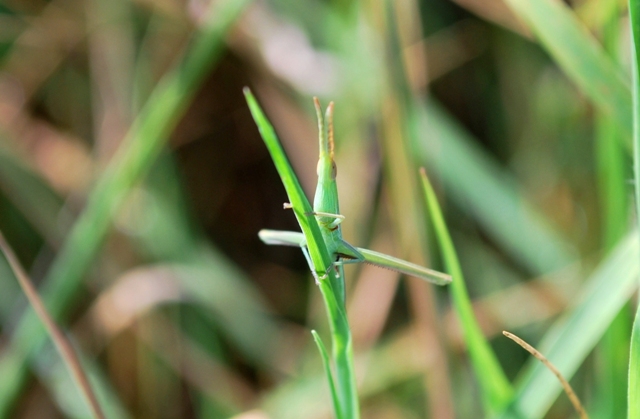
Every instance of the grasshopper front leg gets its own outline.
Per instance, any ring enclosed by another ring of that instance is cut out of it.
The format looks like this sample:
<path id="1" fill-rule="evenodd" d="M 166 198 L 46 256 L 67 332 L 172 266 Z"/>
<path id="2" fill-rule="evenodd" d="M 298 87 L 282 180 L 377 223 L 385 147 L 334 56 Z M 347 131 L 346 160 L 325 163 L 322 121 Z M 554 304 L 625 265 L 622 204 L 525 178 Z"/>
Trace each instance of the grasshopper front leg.
<path id="1" fill-rule="evenodd" d="M 327 225 L 331 229 L 336 227 L 345 220 L 345 216 L 341 214 L 336 214 L 327 212 L 319 211 L 314 211 L 307 213 L 304 215 L 312 215 L 318 217 L 334 218 L 333 222 Z M 284 209 L 292 209 L 292 205 L 289 203 L 284 203 L 283 206 Z"/>
<path id="2" fill-rule="evenodd" d="M 305 237 L 302 233 L 297 232 L 270 230 L 266 229 L 259 231 L 258 235 L 263 242 L 270 245 L 279 245 L 295 247 L 299 247 L 302 251 L 311 272 L 314 277 L 316 284 L 318 284 L 320 280 L 326 279 L 328 275 L 328 271 L 321 274 L 317 272 L 311 259 Z"/>
<path id="3" fill-rule="evenodd" d="M 323 217 L 328 218 L 332 218 L 334 219 L 331 223 L 327 224 L 322 224 L 331 230 L 333 230 L 337 227 L 345 220 L 345 216 L 340 214 L 335 214 L 327 212 L 317 211 L 312 212 L 305 215 L 313 215 L 319 218 Z"/>

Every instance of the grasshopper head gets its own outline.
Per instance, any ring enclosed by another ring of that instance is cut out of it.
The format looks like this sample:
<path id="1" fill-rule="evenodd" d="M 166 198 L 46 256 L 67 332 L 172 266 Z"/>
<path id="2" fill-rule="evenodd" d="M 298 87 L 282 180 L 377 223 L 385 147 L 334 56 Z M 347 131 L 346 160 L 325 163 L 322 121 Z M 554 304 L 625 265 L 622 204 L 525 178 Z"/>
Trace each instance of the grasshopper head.
<path id="1" fill-rule="evenodd" d="M 321 106 L 317 97 L 313 97 L 318 121 L 319 135 L 319 157 L 317 169 L 317 173 L 320 178 L 325 179 L 335 180 L 337 173 L 337 168 L 334 159 L 334 142 L 333 113 L 334 103 L 331 101 L 326 110 L 325 118 L 323 118 Z"/>

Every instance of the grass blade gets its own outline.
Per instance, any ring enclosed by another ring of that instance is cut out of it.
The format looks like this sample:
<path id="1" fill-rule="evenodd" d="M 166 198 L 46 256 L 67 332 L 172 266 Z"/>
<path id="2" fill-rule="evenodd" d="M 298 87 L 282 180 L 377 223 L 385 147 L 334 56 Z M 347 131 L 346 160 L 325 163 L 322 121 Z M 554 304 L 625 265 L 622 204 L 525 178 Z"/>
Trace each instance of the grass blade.
<path id="1" fill-rule="evenodd" d="M 576 300 L 581 302 L 565 316 L 557 321 L 537 346 L 568 380 L 571 377 L 601 337 L 615 316 L 637 288 L 637 279 L 640 267 L 637 256 L 639 251 L 637 232 L 634 231 L 603 261 L 587 281 L 583 292 Z M 543 417 L 561 390 L 559 383 L 549 374 L 545 367 L 536 362 L 530 362 L 516 385 L 516 393 L 510 407 L 501 417 L 505 419 L 513 417 L 531 419 L 539 419 Z"/>
<path id="2" fill-rule="evenodd" d="M 627 179 L 629 175 L 629 167 L 619 125 L 612 116 L 597 112 L 595 116 L 595 155 L 597 172 L 599 205 L 602 219 L 602 246 L 606 255 L 623 238 L 629 227 L 629 197 Z M 627 380 L 629 361 L 630 331 L 632 327 L 631 309 L 627 303 L 610 326 L 597 350 L 596 376 L 600 376 L 594 391 L 595 398 L 592 404 L 594 416 L 599 413 L 611 417 L 624 417 L 627 407 Z M 600 26 L 604 48 L 614 61 L 620 63 L 624 58 L 620 47 L 622 22 L 620 16 L 623 12 L 624 2 L 601 2 L 605 18 Z M 607 13 L 606 8 L 612 11 Z"/>
<path id="3" fill-rule="evenodd" d="M 322 294 L 329 319 L 332 335 L 332 347 L 336 370 L 340 408 L 336 415 L 341 415 L 346 419 L 359 419 L 359 407 L 353 363 L 353 348 L 352 338 L 342 300 L 338 302 L 335 290 L 339 290 L 342 285 L 342 278 L 332 269 L 332 261 L 330 257 L 311 207 L 285 154 L 272 126 L 249 89 L 245 88 L 244 93 L 255 121 L 283 182 L 293 210 L 303 232 L 315 272 L 318 277 L 328 276 L 328 280 L 319 280 L 318 285 Z"/>
<path id="4" fill-rule="evenodd" d="M 291 204 L 292 209 L 307 241 L 309 252 L 317 274 L 322 277 L 331 265 L 331 260 L 321 235 L 319 227 L 315 218 L 312 214 L 313 210 L 284 152 L 273 127 L 266 117 L 255 98 L 249 89 L 245 88 L 244 93 L 251 112 L 283 183 Z"/>
<path id="5" fill-rule="evenodd" d="M 337 419 L 342 419 L 344 416 L 341 409 L 338 396 L 336 390 L 330 363 L 330 359 L 327 351 L 320 337 L 316 331 L 312 330 L 311 332 L 321 356 L 326 377 L 327 377 L 336 416 Z"/>
<path id="6" fill-rule="evenodd" d="M 147 102 L 121 147 L 97 183 L 88 200 L 86 208 L 74 226 L 46 277 L 42 296 L 52 316 L 59 319 L 69 312 L 81 287 L 83 276 L 97 254 L 110 226 L 111 218 L 122 203 L 130 189 L 150 167 L 162 148 L 203 78 L 220 56 L 223 45 L 224 35 L 250 0 L 229 0 L 216 5 L 209 20 L 182 63 L 164 77 Z M 46 334 L 34 313 L 28 310 L 21 318 L 14 334 L 11 347 L 0 360 L 0 374 L 3 378 L 0 387 L 0 417 L 5 417 L 26 378 L 27 369 L 25 365 L 28 359 L 36 353 L 46 339 Z"/>
<path id="7" fill-rule="evenodd" d="M 463 275 L 453 243 L 447 229 L 441 210 L 434 192 L 423 168 L 421 174 L 423 190 L 429 213 L 433 221 L 436 236 L 441 249 L 447 271 L 452 275 L 451 291 L 454 307 L 461 324 L 474 369 L 482 391 L 482 396 L 486 410 L 496 412 L 503 408 L 509 400 L 512 393 L 511 386 L 504 373 L 495 355 L 484 336 L 475 318 L 471 302 L 468 295 Z"/>
<path id="8" fill-rule="evenodd" d="M 634 323 L 631 341 L 629 370 L 628 385 L 628 419 L 640 419 L 640 402 L 637 397 L 640 393 L 640 311 L 640 306 L 637 311 Z"/>
<path id="9" fill-rule="evenodd" d="M 636 211 L 636 221 L 640 212 L 640 93 L 640 1 L 629 0 L 629 10 L 631 22 L 632 42 L 633 111 L 633 149 L 634 171 L 634 179 Z M 638 319 L 640 315 L 640 306 L 637 311 L 633 327 L 630 349 L 630 355 L 628 385 L 628 419 L 636 419 L 640 418 L 640 404 L 638 400 L 638 396 L 640 387 L 640 336 L 638 329 L 640 326 Z M 636 252 L 635 259 L 638 256 Z"/>
<path id="10" fill-rule="evenodd" d="M 620 70 L 613 62 L 565 3 L 557 0 L 507 0 L 506 2 L 518 16 L 522 18 L 537 37 L 542 45 L 571 79 L 593 102 L 603 113 L 615 118 L 625 136 L 625 140 L 632 137 L 632 106 L 628 81 L 623 76 Z"/>
<path id="11" fill-rule="evenodd" d="M 501 168 L 475 145 L 475 141 L 435 102 L 429 101 L 424 105 L 415 103 L 419 130 L 422 134 L 415 148 L 420 157 L 437 175 L 447 189 L 450 197 L 462 208 L 471 212 L 495 240 L 502 245 L 504 251 L 537 275 L 560 269 L 571 263 L 574 258 L 570 245 L 551 228 L 543 217 L 530 206 L 518 191 L 515 179 Z"/>

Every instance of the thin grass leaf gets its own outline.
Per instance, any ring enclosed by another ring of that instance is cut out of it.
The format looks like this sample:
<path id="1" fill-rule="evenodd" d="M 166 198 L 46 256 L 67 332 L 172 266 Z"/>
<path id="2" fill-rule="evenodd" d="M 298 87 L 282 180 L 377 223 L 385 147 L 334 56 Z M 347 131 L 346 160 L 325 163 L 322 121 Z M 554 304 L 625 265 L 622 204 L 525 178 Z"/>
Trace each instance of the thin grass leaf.
<path id="1" fill-rule="evenodd" d="M 314 330 L 311 331 L 315 342 L 320 353 L 322 359 L 323 365 L 328 382 L 336 416 L 337 419 L 342 419 L 344 416 L 341 411 L 339 400 L 336 390 L 332 372 L 331 369 L 330 359 L 326 348 L 317 332 Z"/>
<path id="2" fill-rule="evenodd" d="M 601 205 L 603 217 L 603 243 L 606 250 L 611 250 L 625 234 L 628 226 L 628 215 L 627 164 L 625 152 L 621 144 L 622 131 L 612 116 L 601 113 L 596 114 L 595 127 L 596 140 L 595 157 L 597 162 L 598 186 L 599 198 Z M 608 21 L 604 23 L 603 32 L 603 39 L 607 52 L 614 57 L 619 56 L 620 26 L 619 16 L 622 6 L 621 2 L 610 2 L 613 6 L 616 13 L 611 13 Z"/>
<path id="3" fill-rule="evenodd" d="M 96 256 L 107 233 L 112 219 L 133 185 L 144 175 L 159 153 L 202 80 L 220 56 L 225 34 L 250 0 L 231 0 L 216 4 L 200 36 L 195 39 L 183 62 L 165 76 L 154 91 L 116 155 L 98 181 L 88 200 L 86 208 L 74 226 L 48 273 L 43 286 L 43 298 L 52 316 L 57 319 L 63 318 L 71 309 L 81 287 L 83 277 Z M 0 360 L 0 417 L 6 417 L 24 382 L 28 370 L 25 364 L 38 350 L 46 339 L 46 334 L 34 313 L 29 310 L 21 318 L 13 336 L 11 347 Z"/>
<path id="4" fill-rule="evenodd" d="M 414 101 L 416 131 L 422 133 L 414 147 L 419 157 L 441 180 L 451 198 L 461 208 L 471 214 L 503 249 L 536 276 L 563 268 L 574 260 L 573 247 L 554 231 L 544 217 L 534 209 L 518 191 L 515 179 L 479 148 L 468 133 L 434 101 L 427 101 L 425 105 Z"/>
<path id="5" fill-rule="evenodd" d="M 615 316 L 637 288 L 637 279 L 640 266 L 637 255 L 640 250 L 636 230 L 625 238 L 610 255 L 603 261 L 586 282 L 582 293 L 577 298 L 578 303 L 575 308 L 556 322 L 537 346 L 542 353 L 557 367 L 564 377 L 570 379 L 601 337 Z M 561 391 L 561 387 L 553 375 L 548 372 L 544 366 L 532 361 L 527 366 L 517 384 L 515 395 L 508 409 L 499 417 L 503 418 L 542 419 Z"/>
<path id="6" fill-rule="evenodd" d="M 307 241 L 310 256 L 317 274 L 322 277 L 331 265 L 331 260 L 325 245 L 316 219 L 313 214 L 313 210 L 284 152 L 273 127 L 264 114 L 250 90 L 245 88 L 244 93 L 253 117 L 257 125 L 261 135 L 268 149 L 283 183 L 291 204 L 292 209 Z"/>
<path id="7" fill-rule="evenodd" d="M 629 145 L 628 139 L 632 136 L 632 107 L 629 82 L 593 37 L 564 2 L 556 0 L 507 0 L 506 3 L 524 20 L 543 46 L 574 83 L 584 92 L 603 113 L 615 119 L 624 134 L 625 144 Z"/>
<path id="8" fill-rule="evenodd" d="M 627 181 L 629 169 L 621 136 L 623 135 L 618 123 L 612 116 L 597 112 L 595 122 L 595 152 L 598 186 L 598 195 L 602 220 L 602 245 L 606 252 L 610 252 L 624 236 L 629 226 L 629 198 Z M 596 354 L 601 361 L 596 363 L 596 374 L 599 378 L 594 393 L 596 397 L 592 405 L 600 407 L 603 415 L 607 414 L 614 418 L 623 417 L 627 408 L 627 379 L 629 338 L 632 322 L 627 305 L 625 305 L 605 334 Z M 606 17 L 601 26 L 603 44 L 607 53 L 617 62 L 621 62 L 620 39 L 622 22 L 619 17 L 625 4 L 618 1 L 599 2 L 600 11 L 599 15 Z"/>
<path id="9" fill-rule="evenodd" d="M 422 200 L 419 182 L 415 175 L 420 163 L 415 157 L 413 142 L 422 135 L 411 122 L 415 113 L 412 107 L 414 91 L 410 81 L 410 73 L 405 54 L 409 47 L 408 39 L 417 39 L 422 36 L 417 15 L 419 5 L 415 2 L 399 2 L 387 0 L 376 6 L 384 11 L 384 36 L 388 78 L 388 91 L 381 92 L 381 117 L 382 143 L 384 153 L 383 166 L 384 180 L 389 194 L 393 227 L 401 256 L 425 265 L 428 253 L 426 220 L 422 212 Z M 436 339 L 432 346 L 435 369 L 431 375 L 425 375 L 425 402 L 429 407 L 426 415 L 446 419 L 454 418 L 455 405 L 452 384 L 449 379 L 451 371 L 446 360 L 446 348 L 441 339 Z M 435 308 L 435 296 L 432 289 L 415 281 L 408 282 L 411 305 L 415 307 L 412 321 L 422 325 L 425 330 L 441 331 L 441 327 L 437 322 L 437 314 Z"/>
<path id="10" fill-rule="evenodd" d="M 633 146 L 634 168 L 634 183 L 636 210 L 636 220 L 639 220 L 638 215 L 640 215 L 640 73 L 640 2 L 636 0 L 629 0 L 629 10 L 631 22 L 632 42 L 633 111 Z M 631 339 L 628 384 L 628 419 L 636 419 L 640 418 L 640 401 L 637 399 L 640 394 L 640 333 L 637 331 L 640 326 L 638 319 L 640 316 L 640 306 L 636 314 Z M 637 252 L 634 258 L 637 260 Z"/>
<path id="11" fill-rule="evenodd" d="M 332 336 L 332 351 L 336 367 L 337 392 L 339 396 L 340 410 L 336 411 L 336 415 L 342 414 L 345 419 L 359 419 L 359 407 L 353 362 L 353 346 L 352 339 L 342 300 L 338 302 L 334 290 L 342 286 L 342 278 L 336 273 L 331 260 L 312 209 L 286 156 L 272 126 L 249 89 L 245 88 L 244 93 L 255 121 L 283 182 L 293 210 L 303 232 L 316 275 L 320 278 L 328 276 L 328 280 L 318 279 L 318 285 L 323 297 L 329 320 Z"/>
<path id="12" fill-rule="evenodd" d="M 450 286 L 455 312 L 459 318 L 476 377 L 480 384 L 483 403 L 486 409 L 492 412 L 500 411 L 508 402 L 512 393 L 512 388 L 488 342 L 485 338 L 476 320 L 466 287 L 464 277 L 459 263 L 457 254 L 445 223 L 437 198 L 427 177 L 425 170 L 421 169 L 420 174 L 427 207 L 434 226 L 435 234 L 439 244 L 447 270 L 453 278 Z"/>
<path id="13" fill-rule="evenodd" d="M 628 419 L 640 419 L 640 401 L 637 396 L 640 395 L 640 305 L 636 313 L 636 314 L 632 332 L 630 352 L 629 372 L 628 379 L 628 398 L 627 402 L 628 406 Z"/>
<path id="14" fill-rule="evenodd" d="M 640 3 L 637 1 L 629 0 L 629 12 L 631 21 L 632 43 L 632 70 L 633 88 L 632 92 L 633 98 L 633 145 L 634 185 L 636 209 L 636 219 L 639 220 L 640 210 L 640 73 Z"/>
<path id="15" fill-rule="evenodd" d="M 330 281 L 320 281 L 319 287 L 322 293 L 329 318 L 332 335 L 332 350 L 336 368 L 336 374 L 340 399 L 342 408 L 340 412 L 336 412 L 336 415 L 343 414 L 343 419 L 360 419 L 359 405 L 353 361 L 353 341 L 345 313 L 342 308 L 342 303 L 337 300 L 329 282 Z"/>

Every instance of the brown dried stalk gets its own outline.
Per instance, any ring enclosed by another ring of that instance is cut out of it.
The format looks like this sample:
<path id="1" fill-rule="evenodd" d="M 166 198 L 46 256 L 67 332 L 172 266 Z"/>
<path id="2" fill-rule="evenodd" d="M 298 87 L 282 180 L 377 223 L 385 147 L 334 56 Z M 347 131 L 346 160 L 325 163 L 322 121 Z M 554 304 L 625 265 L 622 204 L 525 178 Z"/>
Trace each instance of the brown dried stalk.
<path id="1" fill-rule="evenodd" d="M 70 343 L 50 315 L 27 274 L 20 264 L 17 258 L 0 231 L 0 248 L 32 307 L 44 325 L 51 337 L 58 351 L 83 395 L 84 395 L 93 414 L 96 419 L 105 419 L 96 397 L 85 374 L 80 362 Z"/>
<path id="2" fill-rule="evenodd" d="M 507 331 L 501 332 L 507 337 L 515 342 L 526 350 L 543 363 L 558 379 L 567 395 L 581 419 L 588 419 L 589 417 L 574 391 L 566 379 L 562 375 L 558 369 L 541 353 L 532 346 L 517 336 Z"/>

